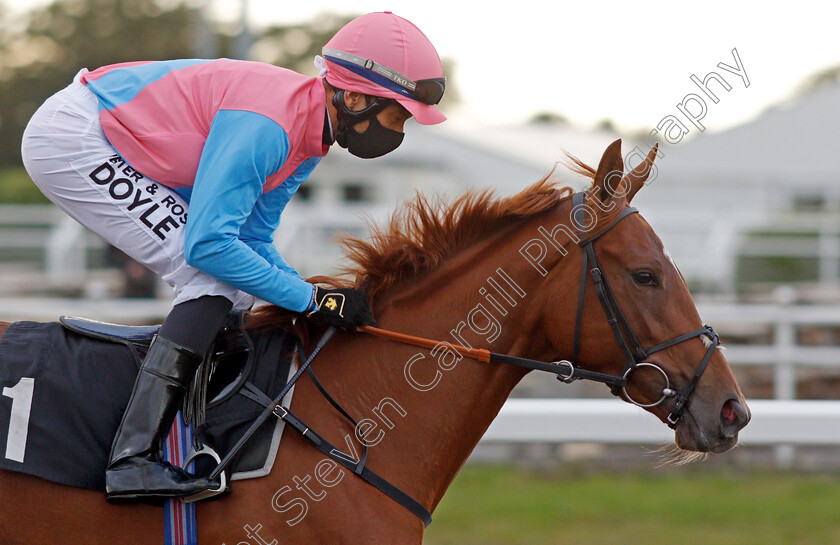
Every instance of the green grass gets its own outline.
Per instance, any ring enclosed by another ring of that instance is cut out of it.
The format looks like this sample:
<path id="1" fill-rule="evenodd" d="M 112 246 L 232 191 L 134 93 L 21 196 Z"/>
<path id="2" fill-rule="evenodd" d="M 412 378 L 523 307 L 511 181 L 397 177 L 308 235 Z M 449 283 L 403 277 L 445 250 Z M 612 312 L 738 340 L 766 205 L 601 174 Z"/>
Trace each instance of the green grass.
<path id="1" fill-rule="evenodd" d="M 824 476 L 775 473 L 668 472 L 639 474 L 601 473 L 583 476 L 538 473 L 499 467 L 468 466 L 463 470 L 436 511 L 433 523 L 426 533 L 425 545 L 636 545 L 825 545 L 840 544 L 840 475 Z"/>

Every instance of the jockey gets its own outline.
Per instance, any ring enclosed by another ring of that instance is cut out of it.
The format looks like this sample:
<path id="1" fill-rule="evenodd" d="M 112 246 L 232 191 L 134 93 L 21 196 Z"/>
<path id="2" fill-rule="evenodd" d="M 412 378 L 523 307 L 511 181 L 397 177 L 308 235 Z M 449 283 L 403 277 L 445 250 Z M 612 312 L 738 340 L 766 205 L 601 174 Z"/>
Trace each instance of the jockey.
<path id="1" fill-rule="evenodd" d="M 22 157 L 30 177 L 51 201 L 101 237 L 162 277 L 175 290 L 174 304 L 143 362 L 113 445 L 106 473 L 106 497 L 113 501 L 191 495 L 219 485 L 161 461 L 160 451 L 186 389 L 228 312 L 250 308 L 257 297 L 295 312 L 306 313 L 346 330 L 374 323 L 365 293 L 355 289 L 325 289 L 305 282 L 275 249 L 272 238 L 286 204 L 335 141 L 357 157 L 372 158 L 391 152 L 402 143 L 404 124 L 412 115 L 420 124 L 438 124 L 446 118 L 436 107 L 446 87 L 439 56 L 427 37 L 415 25 L 389 12 L 367 14 L 348 23 L 326 45 L 316 61 L 321 76 L 313 79 L 269 64 L 222 59 L 133 62 L 80 71 L 72 84 L 46 101 L 29 122 L 22 141 Z"/>

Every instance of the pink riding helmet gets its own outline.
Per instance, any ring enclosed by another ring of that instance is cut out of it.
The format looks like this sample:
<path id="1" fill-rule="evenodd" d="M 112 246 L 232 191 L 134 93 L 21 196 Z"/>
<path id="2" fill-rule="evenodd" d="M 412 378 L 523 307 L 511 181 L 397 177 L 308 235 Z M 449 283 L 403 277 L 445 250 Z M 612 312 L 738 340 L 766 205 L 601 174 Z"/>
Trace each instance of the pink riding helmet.
<path id="1" fill-rule="evenodd" d="M 408 110 L 420 124 L 429 125 L 440 123 L 447 118 L 433 105 L 438 103 L 445 87 L 445 80 L 439 55 L 427 37 L 412 23 L 390 12 L 380 12 L 361 16 L 348 23 L 326 44 L 322 53 L 327 62 L 326 80 L 336 88 L 395 100 Z"/>

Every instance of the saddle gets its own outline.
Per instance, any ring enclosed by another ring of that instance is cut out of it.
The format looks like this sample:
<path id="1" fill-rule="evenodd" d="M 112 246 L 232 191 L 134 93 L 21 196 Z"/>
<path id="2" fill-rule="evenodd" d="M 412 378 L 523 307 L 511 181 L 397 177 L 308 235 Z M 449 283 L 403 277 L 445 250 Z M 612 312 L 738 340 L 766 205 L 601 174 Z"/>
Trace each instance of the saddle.
<path id="1" fill-rule="evenodd" d="M 125 326 L 72 317 L 62 317 L 59 323 L 18 322 L 11 325 L 0 342 L 0 384 L 13 386 L 26 376 L 35 381 L 26 450 L 22 461 L 0 457 L 0 468 L 32 474 L 67 485 L 104 490 L 104 474 L 111 442 L 131 393 L 140 364 L 160 326 Z M 264 408 L 247 397 L 238 394 L 249 383 L 269 395 L 278 395 L 295 369 L 293 363 L 297 349 L 296 337 L 284 331 L 267 331 L 252 335 L 243 328 L 244 313 L 229 315 L 197 373 L 182 409 L 185 421 L 193 427 L 194 450 L 210 450 L 223 457 L 242 436 Z M 272 419 L 258 429 L 227 468 L 231 480 L 262 477 L 271 471 L 284 427 L 284 421 Z M 0 399 L 0 450 L 12 430 L 11 405 Z M 195 457 L 195 473 L 207 475 L 217 463 L 211 456 Z M 291 391 L 284 401 L 291 404 Z"/>
<path id="2" fill-rule="evenodd" d="M 88 337 L 105 341 L 123 344 L 127 347 L 142 360 L 146 353 L 154 337 L 160 329 L 161 325 L 145 326 L 131 326 L 108 323 L 79 317 L 63 316 L 58 321 L 69 330 Z"/>
<path id="3" fill-rule="evenodd" d="M 234 312 L 227 316 L 208 353 L 197 371 L 190 390 L 185 398 L 183 410 L 184 418 L 187 424 L 199 424 L 205 422 L 208 403 L 212 406 L 216 405 L 229 395 L 239 390 L 247 379 L 254 363 L 253 344 L 249 335 L 244 328 L 244 312 Z M 66 328 L 78 334 L 105 341 L 122 344 L 138 355 L 138 364 L 145 356 L 153 339 L 160 329 L 161 325 L 145 326 L 132 326 L 108 323 L 85 318 L 62 316 L 59 321 Z"/>

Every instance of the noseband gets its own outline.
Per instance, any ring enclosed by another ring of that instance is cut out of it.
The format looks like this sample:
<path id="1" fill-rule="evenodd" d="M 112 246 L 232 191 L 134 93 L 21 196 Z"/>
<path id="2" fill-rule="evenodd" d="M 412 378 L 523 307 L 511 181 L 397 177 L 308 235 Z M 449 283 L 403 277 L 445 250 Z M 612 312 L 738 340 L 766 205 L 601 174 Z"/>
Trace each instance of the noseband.
<path id="1" fill-rule="evenodd" d="M 718 336 L 712 327 L 705 325 L 700 329 L 676 337 L 646 349 L 634 334 L 619 305 L 606 279 L 594 248 L 595 241 L 609 231 L 622 220 L 630 215 L 639 212 L 634 208 L 626 208 L 611 224 L 595 235 L 583 241 L 581 226 L 585 224 L 584 212 L 585 192 L 573 194 L 573 218 L 580 240 L 579 245 L 582 251 L 582 269 L 575 328 L 572 363 L 578 361 L 587 278 L 591 277 L 599 300 L 615 338 L 624 355 L 626 362 L 625 368 L 619 376 L 602 374 L 600 378 L 587 377 L 570 362 L 563 362 L 572 370 L 566 375 L 558 374 L 557 378 L 565 382 L 571 382 L 580 378 L 586 378 L 609 384 L 614 395 L 623 397 L 629 402 L 644 408 L 657 406 L 670 397 L 676 398 L 667 420 L 668 427 L 675 428 L 687 406 L 688 402 L 720 341 Z M 668 376 L 659 365 L 643 361 L 650 355 L 693 338 L 705 335 L 710 340 L 708 347 L 692 379 L 684 389 L 672 388 Z M 627 391 L 627 384 L 632 373 L 642 367 L 649 367 L 657 370 L 664 377 L 665 385 L 658 400 L 652 403 L 645 404 L 632 398 Z"/>

